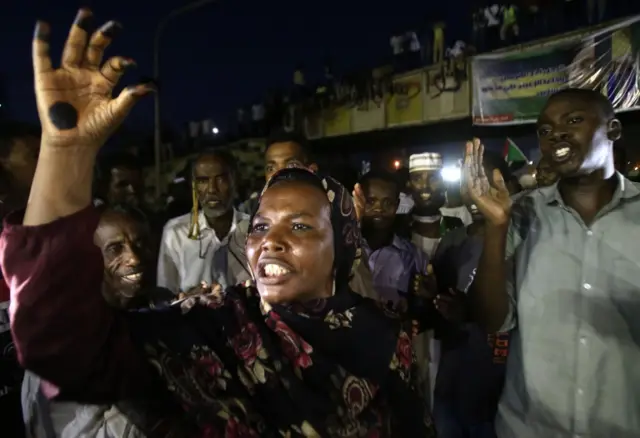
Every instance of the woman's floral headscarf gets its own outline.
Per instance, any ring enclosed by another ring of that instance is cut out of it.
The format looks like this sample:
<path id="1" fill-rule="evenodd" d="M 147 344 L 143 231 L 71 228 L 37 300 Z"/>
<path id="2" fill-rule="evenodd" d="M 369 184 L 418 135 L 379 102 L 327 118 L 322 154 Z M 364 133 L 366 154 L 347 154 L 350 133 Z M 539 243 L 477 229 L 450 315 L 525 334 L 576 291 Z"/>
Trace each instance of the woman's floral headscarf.
<path id="1" fill-rule="evenodd" d="M 257 212 L 264 194 L 268 189 L 278 183 L 286 181 L 303 182 L 318 188 L 326 193 L 331 209 L 331 220 L 334 237 L 334 252 L 335 292 L 340 293 L 348 291 L 349 283 L 355 269 L 360 261 L 361 252 L 360 243 L 361 237 L 359 223 L 356 216 L 355 208 L 351 194 L 344 186 L 329 176 L 321 176 L 303 168 L 286 168 L 277 172 L 269 179 L 261 193 L 258 202 Z M 254 211 L 251 221 L 253 224 Z"/>

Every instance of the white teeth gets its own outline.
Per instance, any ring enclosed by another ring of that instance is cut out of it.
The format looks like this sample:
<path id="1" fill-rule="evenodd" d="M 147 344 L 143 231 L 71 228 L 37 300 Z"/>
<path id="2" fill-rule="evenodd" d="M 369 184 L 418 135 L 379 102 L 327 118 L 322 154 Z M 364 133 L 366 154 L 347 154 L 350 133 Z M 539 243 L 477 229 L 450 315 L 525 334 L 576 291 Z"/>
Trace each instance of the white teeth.
<path id="1" fill-rule="evenodd" d="M 289 273 L 289 270 L 279 265 L 275 264 L 268 264 L 264 266 L 265 275 L 268 276 L 280 276 Z"/>
<path id="2" fill-rule="evenodd" d="M 141 273 L 135 273 L 137 274 L 132 274 L 124 276 L 122 277 L 130 281 L 136 281 L 140 279 L 142 275 Z"/>
<path id="3" fill-rule="evenodd" d="M 570 152 L 570 148 L 566 147 L 565 147 L 555 150 L 554 152 L 554 156 L 558 158 L 562 158 L 567 156 Z"/>

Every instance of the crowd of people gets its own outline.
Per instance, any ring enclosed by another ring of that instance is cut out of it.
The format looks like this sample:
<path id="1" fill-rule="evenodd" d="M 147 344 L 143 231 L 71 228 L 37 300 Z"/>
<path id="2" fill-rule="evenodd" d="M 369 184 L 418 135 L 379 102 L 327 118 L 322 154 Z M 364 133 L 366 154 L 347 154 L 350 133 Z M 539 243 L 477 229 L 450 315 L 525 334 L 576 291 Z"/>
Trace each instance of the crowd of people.
<path id="1" fill-rule="evenodd" d="M 458 23 L 448 23 L 436 17 L 429 17 L 413 28 L 399 29 L 390 38 L 391 59 L 386 68 L 381 67 L 337 75 L 330 59 L 326 59 L 323 66 L 323 78 L 317 83 L 311 84 L 306 78 L 310 72 L 301 64 L 295 68 L 290 89 L 283 93 L 272 90 L 249 105 L 239 108 L 232 125 L 237 136 L 264 136 L 275 126 L 284 125 L 292 129 L 301 128 L 303 114 L 321 109 L 348 104 L 355 106 L 371 101 L 379 101 L 386 95 L 393 94 L 392 75 L 431 65 L 441 65 L 447 74 L 454 74 L 453 65 L 462 64 L 465 57 L 576 30 L 581 27 L 593 26 L 609 20 L 637 13 L 638 9 L 626 0 L 557 0 L 519 0 L 515 1 L 484 1 L 469 10 L 468 16 L 460 19 L 471 23 L 471 31 L 465 34 L 450 30 Z"/>
<path id="2" fill-rule="evenodd" d="M 501 438 L 636 437 L 640 430 L 640 326 L 638 322 L 640 251 L 629 243 L 638 232 L 640 187 L 615 170 L 613 146 L 623 129 L 606 97 L 592 90 L 566 89 L 550 96 L 536 123 L 542 157 L 536 172 L 538 188 L 523 191 L 502 157 L 485 150 L 479 138 L 465 143 L 460 205 L 444 209 L 447 201 L 440 155 L 427 152 L 410 156 L 407 172 L 368 171 L 353 188 L 326 174 L 314 161 L 303 137 L 281 132 L 267 142 L 263 188 L 238 208 L 236 183 L 241 169 L 231 155 L 215 150 L 203 151 L 192 165 L 192 211 L 169 220 L 147 210 L 139 194 L 140 176 L 134 163 L 123 159 L 96 166 L 97 153 L 140 98 L 154 91 L 151 83 L 127 87 L 115 98 L 110 94 L 123 73 L 125 58 L 113 57 L 102 64 L 103 51 L 113 37 L 111 21 L 92 34 L 85 25 L 92 12 L 81 8 L 70 30 L 59 69 L 53 68 L 49 52 L 50 26 L 37 23 L 33 45 L 35 91 L 42 132 L 14 132 L 3 136 L 3 182 L 11 194 L 2 198 L 4 224 L 0 239 L 2 348 L 0 405 L 3 435 L 9 437 L 496 437 Z M 96 92 L 87 96 L 80 89 L 88 83 Z"/>

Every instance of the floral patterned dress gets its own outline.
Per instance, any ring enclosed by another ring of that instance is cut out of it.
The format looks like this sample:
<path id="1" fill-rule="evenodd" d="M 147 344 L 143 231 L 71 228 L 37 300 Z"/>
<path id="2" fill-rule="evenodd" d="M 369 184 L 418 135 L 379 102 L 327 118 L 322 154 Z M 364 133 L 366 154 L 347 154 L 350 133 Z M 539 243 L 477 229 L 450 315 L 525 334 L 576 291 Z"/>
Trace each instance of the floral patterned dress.
<path id="1" fill-rule="evenodd" d="M 425 403 L 415 386 L 415 368 L 410 340 L 400 321 L 373 302 L 348 290 L 349 277 L 359 257 L 359 230 L 350 194 L 336 182 L 299 169 L 286 169 L 274 175 L 267 187 L 282 180 L 302 180 L 325 191 L 330 204 L 334 238 L 335 294 L 329 298 L 285 306 L 265 306 L 252 285 L 235 286 L 220 294 L 194 297 L 169 307 L 122 312 L 108 306 L 101 295 L 103 264 L 100 252 L 92 240 L 100 215 L 91 207 L 42 227 L 24 227 L 18 215 L 6 222 L 0 245 L 4 273 L 12 287 L 12 332 L 22 365 L 48 382 L 43 388 L 48 395 L 81 403 L 112 403 L 149 437 L 230 437 L 435 437 L 435 431 Z"/>
<path id="2" fill-rule="evenodd" d="M 148 315 L 137 314 L 131 321 L 133 330 L 144 344 L 147 358 L 187 413 L 191 414 L 203 437 L 267 437 L 274 436 L 337 437 L 431 437 L 435 435 L 428 411 L 414 384 L 415 367 L 410 338 L 395 319 L 374 302 L 351 292 L 331 300 L 320 300 L 294 309 L 262 305 L 254 287 L 236 287 L 216 297 L 202 297 L 183 314 L 176 309 L 166 315 L 161 326 Z"/>

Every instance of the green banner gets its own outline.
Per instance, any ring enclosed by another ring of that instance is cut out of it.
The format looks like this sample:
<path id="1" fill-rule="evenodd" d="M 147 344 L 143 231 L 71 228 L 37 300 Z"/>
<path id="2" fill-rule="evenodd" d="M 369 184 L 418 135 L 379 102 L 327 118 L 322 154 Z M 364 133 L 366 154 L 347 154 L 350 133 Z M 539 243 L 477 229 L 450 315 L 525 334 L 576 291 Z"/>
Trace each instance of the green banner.
<path id="1" fill-rule="evenodd" d="M 493 125 L 516 124 L 535 122 L 549 95 L 567 87 L 596 89 L 609 97 L 617 111 L 637 109 L 640 105 L 639 73 L 640 15 L 619 23 L 571 37 L 563 37 L 551 42 L 495 54 L 480 55 L 473 58 L 472 63 L 473 84 L 472 111 L 473 123 L 477 125 Z"/>

